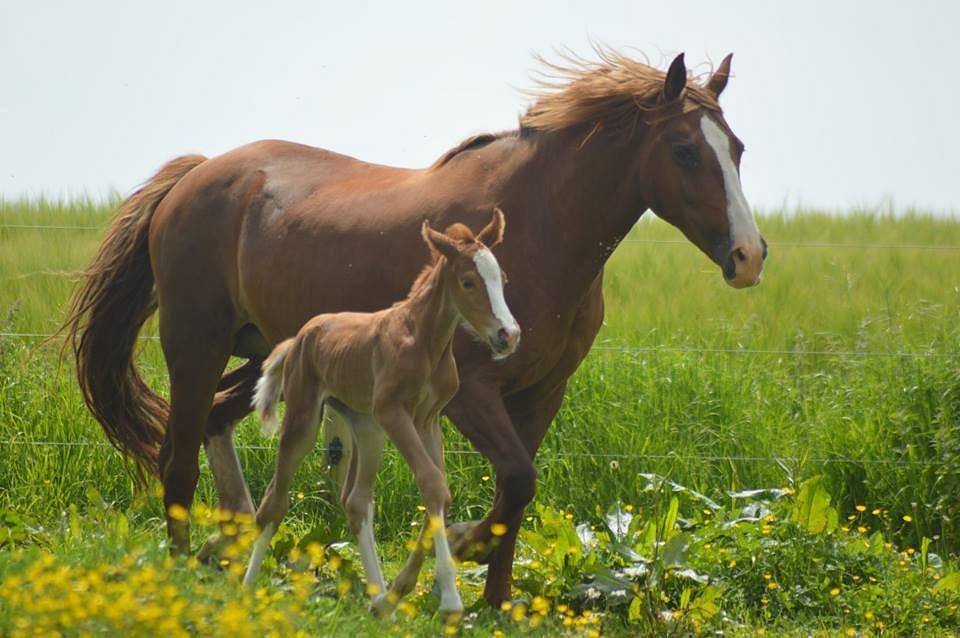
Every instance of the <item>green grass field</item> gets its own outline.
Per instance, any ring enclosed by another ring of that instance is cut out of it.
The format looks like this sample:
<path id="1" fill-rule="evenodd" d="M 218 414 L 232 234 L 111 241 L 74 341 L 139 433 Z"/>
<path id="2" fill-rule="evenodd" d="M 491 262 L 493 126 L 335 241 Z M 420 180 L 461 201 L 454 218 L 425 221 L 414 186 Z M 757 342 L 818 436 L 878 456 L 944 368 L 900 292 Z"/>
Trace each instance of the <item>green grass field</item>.
<path id="1" fill-rule="evenodd" d="M 607 319 L 594 350 L 568 386 L 567 399 L 540 452 L 537 505 L 524 531 L 516 577 L 518 605 L 505 613 L 481 609 L 456 629 L 466 634 L 523 631 L 631 633 L 638 631 L 751 633 L 762 625 L 782 632 L 894 631 L 898 633 L 957 631 L 960 578 L 955 561 L 960 542 L 960 221 L 917 214 L 898 217 L 867 211 L 836 215 L 806 210 L 792 215 L 766 214 L 757 220 L 772 249 L 761 287 L 737 292 L 724 285 L 717 269 L 676 231 L 656 219 L 644 219 L 613 256 L 606 274 Z M 68 358 L 58 367 L 56 346 L 32 351 L 43 335 L 57 328 L 71 288 L 69 273 L 83 267 L 97 246 L 101 231 L 11 226 L 105 226 L 111 207 L 82 201 L 64 204 L 0 202 L 0 458 L 0 580 L 0 634 L 38 631 L 213 632 L 201 616 L 244 631 L 375 632 L 381 625 L 366 614 L 347 546 L 329 546 L 322 571 L 297 571 L 301 562 L 280 560 L 255 596 L 240 594 L 235 564 L 223 572 L 165 558 L 158 489 L 137 495 L 120 459 L 83 407 Z M 279 560 L 299 540 L 350 540 L 322 454 L 317 453 L 300 473 L 291 514 L 274 550 Z M 388 454 L 381 474 L 377 532 L 392 575 L 419 516 L 413 479 L 396 454 Z M 444 429 L 455 519 L 481 517 L 493 496 L 490 468 L 451 427 Z M 238 428 L 242 459 L 256 500 L 270 476 L 273 448 L 250 417 Z M 423 588 L 387 627 L 416 634 L 442 631 L 429 591 Z M 616 551 L 617 539 L 652 562 L 625 595 L 607 594 L 599 576 L 636 560 Z M 141 363 L 153 387 L 166 393 L 165 367 L 156 340 L 144 339 Z M 461 570 L 467 605 L 478 599 L 478 567 Z M 552 566 L 542 539 L 579 548 Z M 632 511 L 627 537 L 610 528 L 610 509 Z M 730 495 L 754 488 L 788 488 L 780 500 Z M 683 562 L 666 560 L 670 538 L 687 539 Z M 215 506 L 211 479 L 205 470 L 197 501 Z M 710 578 L 675 585 L 681 564 Z M 571 531 L 579 521 L 595 527 L 596 544 Z M 137 615 L 104 611 L 128 605 L 151 617 L 132 624 Z M 760 509 L 745 517 L 745 500 Z"/>

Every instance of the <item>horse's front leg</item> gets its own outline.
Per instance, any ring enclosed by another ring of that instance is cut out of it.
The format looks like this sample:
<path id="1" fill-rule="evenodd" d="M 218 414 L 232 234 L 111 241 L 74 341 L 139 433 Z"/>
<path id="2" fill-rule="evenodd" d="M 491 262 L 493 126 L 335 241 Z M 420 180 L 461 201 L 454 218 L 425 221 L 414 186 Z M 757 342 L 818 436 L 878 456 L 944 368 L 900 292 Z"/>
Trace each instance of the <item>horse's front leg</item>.
<path id="1" fill-rule="evenodd" d="M 536 470 L 531 456 L 515 429 L 511 418 L 504 405 L 499 389 L 484 383 L 462 378 L 460 391 L 447 407 L 446 412 L 455 425 L 492 464 L 496 473 L 498 489 L 492 509 L 485 519 L 468 527 L 456 543 L 455 550 L 459 559 L 490 560 L 484 596 L 490 605 L 496 608 L 511 597 L 511 582 L 514 545 L 524 508 L 534 497 L 536 486 Z"/>
<path id="2" fill-rule="evenodd" d="M 427 511 L 429 532 L 432 536 L 436 559 L 436 578 L 441 590 L 440 611 L 445 614 L 458 614 L 463 612 L 463 604 L 456 586 L 456 572 L 443 523 L 445 506 L 451 501 L 444 471 L 434 462 L 421 439 L 409 414 L 399 405 L 377 405 L 376 419 L 390 437 L 410 467 L 423 497 Z"/>
<path id="3" fill-rule="evenodd" d="M 252 410 L 251 404 L 254 388 L 260 373 L 260 360 L 249 360 L 248 362 L 224 375 L 221 379 L 205 428 L 204 447 L 219 499 L 219 509 L 225 513 L 246 516 L 251 520 L 255 510 L 237 453 L 233 436 L 236 423 Z M 197 557 L 203 562 L 214 562 L 226 547 L 236 540 L 236 533 L 227 527 L 235 528 L 231 521 L 224 520 L 218 533 L 211 535 Z"/>

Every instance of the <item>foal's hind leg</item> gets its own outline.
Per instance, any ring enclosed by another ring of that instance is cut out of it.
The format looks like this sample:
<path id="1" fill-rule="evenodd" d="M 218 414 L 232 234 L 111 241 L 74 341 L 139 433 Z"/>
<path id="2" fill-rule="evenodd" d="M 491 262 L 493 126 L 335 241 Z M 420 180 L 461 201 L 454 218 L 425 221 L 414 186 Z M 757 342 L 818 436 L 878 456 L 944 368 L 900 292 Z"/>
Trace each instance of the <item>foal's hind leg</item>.
<path id="1" fill-rule="evenodd" d="M 374 510 L 373 489 L 377 472 L 380 466 L 384 442 L 384 433 L 370 418 L 351 414 L 350 422 L 353 431 L 355 467 L 351 467 L 351 477 L 344 492 L 343 503 L 349 525 L 357 540 L 369 593 L 374 596 L 383 595 L 386 590 L 386 584 L 382 574 L 374 536 Z"/>
<path id="2" fill-rule="evenodd" d="M 259 571 L 272 537 L 289 508 L 289 498 L 288 494 L 293 477 L 306 456 L 314 447 L 320 423 L 320 409 L 322 394 L 316 390 L 316 386 L 307 384 L 310 390 L 295 394 L 287 393 L 287 409 L 281 429 L 278 453 L 275 472 L 256 514 L 256 522 L 261 531 L 255 542 L 252 556 L 244 580 L 244 586 L 252 585 Z M 303 381 L 297 381 L 295 386 L 304 387 Z M 285 391 L 292 385 L 285 382 Z"/>

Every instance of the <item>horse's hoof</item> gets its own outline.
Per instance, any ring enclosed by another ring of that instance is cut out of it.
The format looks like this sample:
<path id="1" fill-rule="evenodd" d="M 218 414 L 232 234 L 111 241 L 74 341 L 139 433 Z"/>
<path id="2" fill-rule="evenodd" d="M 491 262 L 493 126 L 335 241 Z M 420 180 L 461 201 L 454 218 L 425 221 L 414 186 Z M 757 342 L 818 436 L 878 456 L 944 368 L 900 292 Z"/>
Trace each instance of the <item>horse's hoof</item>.
<path id="1" fill-rule="evenodd" d="M 391 602 L 392 595 L 389 591 L 385 593 L 378 594 L 372 597 L 370 604 L 370 610 L 377 618 L 384 618 L 389 616 L 395 609 L 395 602 Z"/>
<path id="2" fill-rule="evenodd" d="M 456 604 L 452 604 L 447 608 L 442 604 L 439 610 L 440 615 L 445 625 L 449 626 L 459 624 L 463 617 L 464 612 L 464 608 L 461 601 L 457 601 Z"/>
<path id="3" fill-rule="evenodd" d="M 475 521 L 455 522 L 446 528 L 452 554 L 459 562 L 475 562 L 479 564 L 485 564 L 489 562 L 494 548 L 492 544 L 480 542 L 473 539 L 473 531 L 480 523 Z"/>

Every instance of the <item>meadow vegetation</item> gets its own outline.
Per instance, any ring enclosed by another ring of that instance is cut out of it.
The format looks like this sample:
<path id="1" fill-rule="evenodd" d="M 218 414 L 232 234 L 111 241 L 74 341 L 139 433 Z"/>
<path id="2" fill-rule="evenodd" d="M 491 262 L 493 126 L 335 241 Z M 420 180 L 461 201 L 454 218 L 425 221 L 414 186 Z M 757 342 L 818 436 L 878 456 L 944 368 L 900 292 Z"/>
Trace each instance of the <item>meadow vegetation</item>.
<path id="1" fill-rule="evenodd" d="M 915 213 L 897 217 L 873 211 L 767 213 L 757 220 L 772 249 L 761 287 L 744 291 L 729 290 L 713 265 L 673 229 L 653 218 L 642 220 L 612 257 L 605 279 L 608 318 L 593 351 L 568 386 L 566 402 L 540 450 L 538 494 L 521 535 L 513 603 L 500 612 L 474 605 L 458 627 L 443 628 L 427 581 L 387 625 L 367 616 L 354 555 L 325 456 L 320 450 L 304 465 L 260 588 L 245 595 L 239 587 L 240 560 L 227 556 L 221 570 L 167 557 L 158 487 L 136 492 L 121 460 L 84 408 L 67 358 L 60 364 L 55 344 L 32 350 L 60 322 L 71 285 L 69 274 L 87 263 L 111 214 L 108 203 L 0 202 L 0 633 L 124 631 L 133 635 L 163 633 L 372 633 L 385 627 L 416 634 L 537 631 L 616 634 L 756 631 L 938 633 L 957 630 L 960 576 L 960 221 Z M 421 520 L 413 478 L 397 454 L 388 453 L 380 478 L 377 535 L 383 542 L 387 576 L 394 574 Z M 444 427 L 455 519 L 481 517 L 494 495 L 490 466 L 450 427 Z M 238 427 L 241 456 L 256 500 L 270 477 L 275 445 L 250 417 Z M 140 363 L 154 389 L 167 392 L 164 365 L 152 323 L 145 328 Z M 204 469 L 196 509 L 195 545 L 218 522 L 212 480 Z M 479 599 L 483 567 L 468 565 L 459 570 L 468 607 Z M 249 523 L 234 520 L 239 549 L 249 540 Z M 38 230 L 33 225 L 94 228 Z"/>

